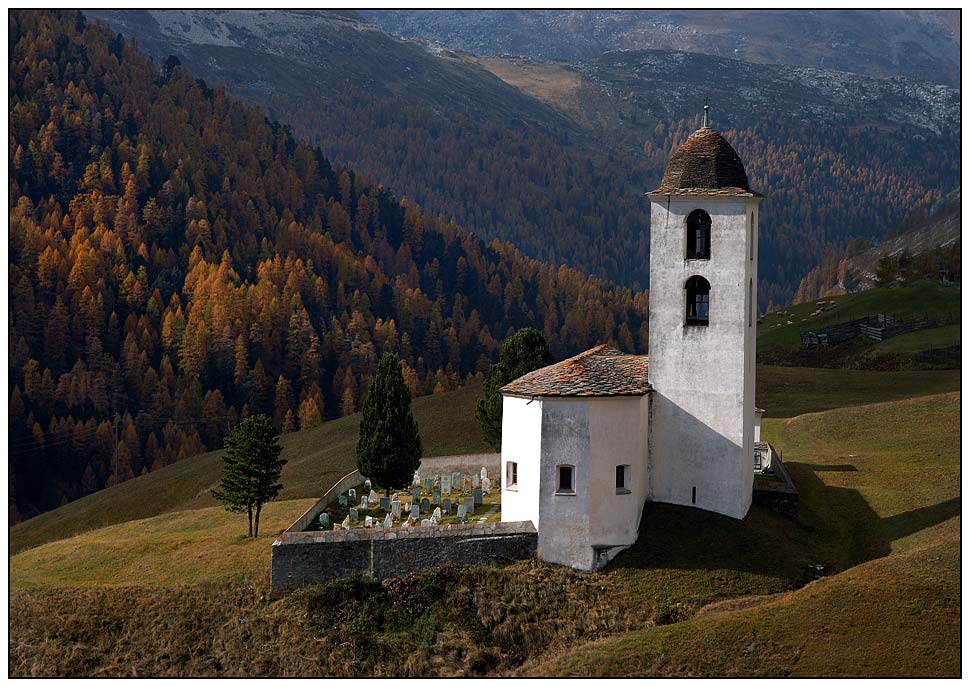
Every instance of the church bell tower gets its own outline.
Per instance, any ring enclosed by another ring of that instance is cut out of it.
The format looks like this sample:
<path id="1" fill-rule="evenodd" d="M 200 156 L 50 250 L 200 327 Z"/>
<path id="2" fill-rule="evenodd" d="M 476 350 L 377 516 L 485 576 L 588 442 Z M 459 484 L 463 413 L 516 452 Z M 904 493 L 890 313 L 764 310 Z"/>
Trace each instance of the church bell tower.
<path id="1" fill-rule="evenodd" d="M 743 164 L 732 146 L 708 124 L 708 108 L 705 104 L 703 126 L 688 137 L 669 159 L 660 187 L 647 194 L 651 202 L 649 346 L 649 378 L 651 389 L 648 468 L 650 500 L 693 506 L 743 519 L 752 501 L 755 410 L 755 355 L 757 314 L 758 205 L 762 196 L 750 189 Z"/>

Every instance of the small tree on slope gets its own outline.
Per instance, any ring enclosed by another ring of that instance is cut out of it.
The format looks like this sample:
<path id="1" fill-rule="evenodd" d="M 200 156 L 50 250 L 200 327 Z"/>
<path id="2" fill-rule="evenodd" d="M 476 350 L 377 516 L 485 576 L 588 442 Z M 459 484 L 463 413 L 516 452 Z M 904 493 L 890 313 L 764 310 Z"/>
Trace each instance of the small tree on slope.
<path id="1" fill-rule="evenodd" d="M 283 468 L 287 461 L 279 458 L 282 448 L 278 442 L 278 437 L 270 419 L 263 414 L 247 418 L 228 435 L 226 452 L 223 457 L 223 473 L 219 489 L 212 492 L 213 496 L 224 503 L 229 512 L 247 512 L 249 519 L 249 537 L 257 537 L 262 506 L 277 496 L 282 489 L 282 484 L 278 482 Z"/>
<path id="2" fill-rule="evenodd" d="M 476 415 L 485 439 L 497 450 L 501 450 L 502 420 L 502 397 L 499 390 L 508 383 L 529 372 L 551 364 L 554 360 L 542 333 L 534 328 L 522 328 L 503 343 L 499 362 L 493 366 L 489 377 L 484 384 L 483 395 L 477 406 Z"/>
<path id="3" fill-rule="evenodd" d="M 403 488 L 409 484 L 420 465 L 422 449 L 418 426 L 412 415 L 410 391 L 405 382 L 398 357 L 391 353 L 385 353 L 380 360 L 375 379 L 368 390 L 363 406 L 359 439 L 357 445 L 357 467 L 360 472 L 385 488 L 388 498 L 392 489 Z"/>

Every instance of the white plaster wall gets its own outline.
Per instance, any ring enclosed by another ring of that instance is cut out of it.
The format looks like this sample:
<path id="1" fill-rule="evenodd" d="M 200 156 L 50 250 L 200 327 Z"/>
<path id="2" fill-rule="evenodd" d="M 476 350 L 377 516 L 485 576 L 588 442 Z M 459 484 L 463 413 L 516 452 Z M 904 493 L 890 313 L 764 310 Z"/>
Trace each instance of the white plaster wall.
<path id="1" fill-rule="evenodd" d="M 538 554 L 543 560 L 583 570 L 592 570 L 597 566 L 594 547 L 625 547 L 635 542 L 647 488 L 646 468 L 648 397 L 624 397 L 544 399 L 542 415 L 541 469 L 539 499 Z M 574 465 L 575 494 L 558 494 L 558 465 Z M 630 494 L 616 494 L 615 469 L 620 464 L 631 465 Z"/>
<path id="2" fill-rule="evenodd" d="M 541 398 L 531 399 L 504 395 L 503 406 L 501 468 L 501 513 L 503 522 L 509 522 L 529 520 L 539 529 L 540 446 L 543 402 Z M 517 488 L 513 490 L 506 483 L 507 461 L 517 461 Z"/>
<path id="3" fill-rule="evenodd" d="M 647 495 L 647 455 L 649 395 L 638 397 L 610 397 L 590 400 L 590 510 L 592 518 L 590 524 L 590 546 L 627 546 L 636 542 L 642 509 Z M 620 464 L 631 465 L 630 494 L 616 494 L 615 469 Z"/>
<path id="4" fill-rule="evenodd" d="M 739 518 L 746 514 L 752 499 L 754 408 L 754 346 L 756 326 L 757 198 L 653 196 L 651 227 L 649 376 L 653 391 L 650 404 L 649 489 L 654 500 L 699 507 Z M 686 217 L 697 207 L 707 211 L 712 219 L 710 260 L 686 260 Z M 710 319 L 707 327 L 685 326 L 686 280 L 693 275 L 703 275 L 711 284 Z M 747 290 L 750 279 L 752 283 L 750 326 Z M 697 488 L 696 504 L 692 504 L 692 486 Z"/>

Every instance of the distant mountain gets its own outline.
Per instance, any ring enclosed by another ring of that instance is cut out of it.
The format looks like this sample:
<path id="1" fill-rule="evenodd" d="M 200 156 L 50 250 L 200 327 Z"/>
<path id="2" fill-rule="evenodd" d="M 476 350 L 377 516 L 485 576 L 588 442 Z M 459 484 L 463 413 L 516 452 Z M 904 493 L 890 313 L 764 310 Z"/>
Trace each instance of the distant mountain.
<path id="1" fill-rule="evenodd" d="M 924 212 L 911 213 L 885 240 L 874 245 L 866 242 L 852 241 L 842 252 L 832 250 L 820 265 L 812 269 L 801 282 L 794 303 L 807 302 L 825 296 L 856 292 L 877 286 L 881 268 L 887 276 L 894 275 L 912 278 L 933 277 L 940 273 L 949 280 L 960 276 L 962 265 L 962 216 L 961 191 L 958 187 Z"/>
<path id="2" fill-rule="evenodd" d="M 859 235 L 875 240 L 911 210 L 930 203 L 959 182 L 959 92 L 952 87 L 809 68 L 755 64 L 703 54 L 652 50 L 622 51 L 564 62 L 479 58 L 421 40 L 398 40 L 351 13 L 268 11 L 101 11 L 88 13 L 105 19 L 161 62 L 172 53 L 195 73 L 258 105 L 331 156 L 400 191 L 430 213 L 452 218 L 483 237 L 510 240 L 530 256 L 639 286 L 648 284 L 648 207 L 642 193 L 656 186 L 670 152 L 699 124 L 698 113 L 705 98 L 712 100 L 714 124 L 727 134 L 745 162 L 752 180 L 767 194 L 763 214 L 761 303 L 789 301 L 804 273 L 823 258 L 827 249 Z"/>
<path id="3" fill-rule="evenodd" d="M 925 81 L 955 85 L 960 84 L 960 10 L 608 10 L 362 10 L 361 14 L 391 33 L 405 37 L 422 36 L 453 49 L 464 50 L 480 56 L 520 56 L 543 60 L 585 59 L 613 50 L 661 49 L 692 52 L 757 62 L 823 68 L 879 76 L 899 76 Z"/>

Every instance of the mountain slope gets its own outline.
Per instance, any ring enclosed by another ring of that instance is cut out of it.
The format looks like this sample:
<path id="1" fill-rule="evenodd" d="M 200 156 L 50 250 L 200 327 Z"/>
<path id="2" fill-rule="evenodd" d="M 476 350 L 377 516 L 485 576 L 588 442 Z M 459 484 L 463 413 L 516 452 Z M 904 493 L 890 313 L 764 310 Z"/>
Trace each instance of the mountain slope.
<path id="1" fill-rule="evenodd" d="M 962 226 L 961 189 L 958 187 L 928 208 L 909 215 L 882 241 L 873 246 L 870 242 L 852 242 L 843 250 L 836 249 L 828 252 L 820 265 L 814 268 L 802 280 L 793 300 L 796 304 L 827 296 L 836 295 L 867 289 L 877 285 L 880 277 L 880 263 L 882 263 L 882 278 L 890 280 L 898 276 L 911 281 L 915 278 L 935 278 L 941 273 L 949 279 L 960 274 L 962 267 Z"/>
<path id="2" fill-rule="evenodd" d="M 319 150 L 297 142 L 286 130 L 206 84 L 172 60 L 160 70 L 122 38 L 76 14 L 23 11 L 11 13 L 9 287 L 11 291 L 9 380 L 13 516 L 29 515 L 222 444 L 225 431 L 246 414 L 267 413 L 281 432 L 316 425 L 324 418 L 352 414 L 360 405 L 382 353 L 399 353 L 413 394 L 446 391 L 485 373 L 509 332 L 527 325 L 541 329 L 558 357 L 613 339 L 626 350 L 643 350 L 646 338 L 646 294 L 529 259 L 507 243 L 486 243 L 454 224 L 429 216 L 353 170 L 329 162 Z"/>
<path id="3" fill-rule="evenodd" d="M 513 55 L 542 60 L 585 59 L 608 51 L 649 49 L 682 50 L 755 62 L 826 68 L 880 76 L 893 76 L 958 85 L 960 78 L 959 12 L 954 10 L 905 11 L 771 10 L 690 10 L 477 10 L 364 10 L 360 13 L 394 35 L 427 37 L 448 47 L 484 56 Z"/>
<path id="4" fill-rule="evenodd" d="M 899 79 L 882 80 L 834 71 L 750 64 L 716 56 L 664 51 L 623 51 L 566 63 L 481 60 L 422 42 L 395 40 L 364 21 L 324 13 L 168 11 L 140 12 L 93 12 L 138 41 L 159 61 L 172 53 L 203 77 L 223 83 L 334 156 L 414 199 L 428 212 L 454 218 L 482 236 L 509 239 L 530 256 L 574 266 L 628 284 L 648 284 L 648 207 L 642 193 L 656 187 L 669 154 L 699 123 L 697 115 L 705 97 L 713 97 L 714 124 L 727 134 L 767 198 L 762 208 L 761 304 L 789 302 L 799 280 L 832 244 L 858 236 L 873 239 L 911 210 L 927 205 L 958 182 L 958 93 L 955 89 Z"/>

